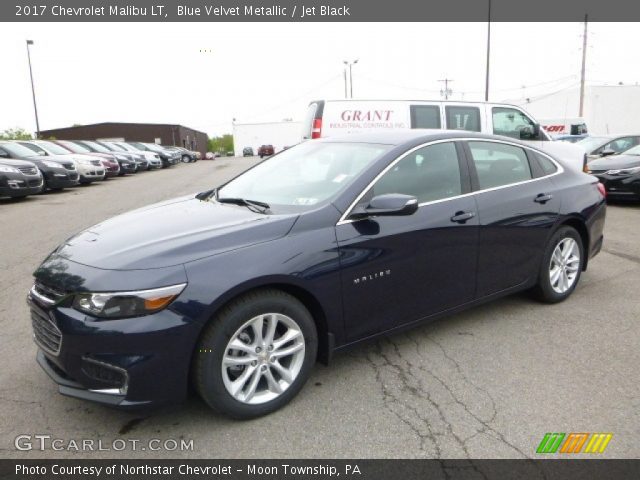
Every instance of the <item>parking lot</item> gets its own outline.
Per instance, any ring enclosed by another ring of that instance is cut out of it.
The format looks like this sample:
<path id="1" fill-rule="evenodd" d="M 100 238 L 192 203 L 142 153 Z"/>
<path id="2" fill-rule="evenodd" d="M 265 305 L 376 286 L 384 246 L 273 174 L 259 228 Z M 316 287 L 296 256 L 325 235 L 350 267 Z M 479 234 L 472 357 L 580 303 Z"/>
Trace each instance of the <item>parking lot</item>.
<path id="1" fill-rule="evenodd" d="M 366 457 L 513 458 L 532 457 L 545 432 L 610 432 L 614 434 L 605 454 L 608 458 L 637 458 L 640 417 L 640 351 L 640 300 L 634 287 L 640 283 L 640 205 L 616 204 L 608 209 L 604 249 L 591 263 L 575 293 L 564 304 L 541 305 L 520 294 L 412 330 L 337 354 L 329 368 L 318 364 L 306 387 L 287 407 L 267 417 L 240 423 L 213 414 L 195 395 L 182 405 L 154 412 L 122 412 L 58 395 L 56 386 L 37 365 L 25 297 L 32 282 L 31 273 L 54 247 L 77 231 L 112 216 L 160 200 L 211 188 L 258 161 L 252 158 L 223 158 L 110 180 L 57 193 L 32 196 L 20 201 L 0 200 L 1 237 L 0 262 L 0 339 L 4 360 L 0 375 L 0 448 L 8 458 L 77 458 L 77 451 L 16 451 L 15 436 L 43 434 L 66 440 L 161 439 L 193 439 L 193 451 L 98 451 L 81 453 L 84 458 L 144 457 L 261 458 L 362 458 Z"/>

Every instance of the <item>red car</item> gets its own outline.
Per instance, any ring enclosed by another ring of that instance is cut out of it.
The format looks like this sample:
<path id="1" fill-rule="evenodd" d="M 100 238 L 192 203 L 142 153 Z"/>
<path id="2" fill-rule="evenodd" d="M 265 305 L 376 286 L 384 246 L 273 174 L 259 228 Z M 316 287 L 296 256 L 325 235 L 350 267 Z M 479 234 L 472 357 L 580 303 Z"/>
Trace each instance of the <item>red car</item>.
<path id="1" fill-rule="evenodd" d="M 261 145 L 258 149 L 258 154 L 260 158 L 273 155 L 274 153 L 274 149 L 273 145 Z"/>

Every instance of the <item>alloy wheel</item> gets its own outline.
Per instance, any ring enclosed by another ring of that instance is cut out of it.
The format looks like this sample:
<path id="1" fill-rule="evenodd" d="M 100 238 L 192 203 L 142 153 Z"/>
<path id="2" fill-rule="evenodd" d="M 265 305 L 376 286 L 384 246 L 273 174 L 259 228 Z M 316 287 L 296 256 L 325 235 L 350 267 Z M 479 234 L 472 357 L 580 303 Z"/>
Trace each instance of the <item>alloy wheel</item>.
<path id="1" fill-rule="evenodd" d="M 549 267 L 549 278 L 552 289 L 556 292 L 562 294 L 568 291 L 574 284 L 578 275 L 580 266 L 580 249 L 576 240 L 567 236 L 557 244 L 551 256 Z"/>
<path id="2" fill-rule="evenodd" d="M 292 318 L 280 313 L 268 313 L 254 317 L 242 325 L 234 334 L 226 346 L 221 368 L 224 385 L 228 393 L 237 401 L 248 404 L 263 404 L 280 396 L 296 379 L 303 365 L 305 356 L 305 338 L 299 326 Z"/>

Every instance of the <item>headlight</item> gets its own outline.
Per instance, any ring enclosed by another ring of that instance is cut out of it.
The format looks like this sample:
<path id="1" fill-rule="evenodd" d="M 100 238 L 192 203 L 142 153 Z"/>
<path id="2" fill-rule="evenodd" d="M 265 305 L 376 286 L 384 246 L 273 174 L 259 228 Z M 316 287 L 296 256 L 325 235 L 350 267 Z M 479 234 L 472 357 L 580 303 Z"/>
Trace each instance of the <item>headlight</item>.
<path id="1" fill-rule="evenodd" d="M 128 158 L 126 156 L 122 155 L 115 155 L 116 159 L 119 160 L 127 160 Z"/>
<path id="2" fill-rule="evenodd" d="M 0 166 L 0 172 L 7 173 L 19 173 L 21 172 L 17 169 L 12 167 L 6 166 Z"/>
<path id="3" fill-rule="evenodd" d="M 53 168 L 62 168 L 64 167 L 60 164 L 56 162 L 50 161 L 42 161 L 43 164 L 48 167 Z"/>
<path id="4" fill-rule="evenodd" d="M 186 283 L 148 290 L 122 292 L 82 293 L 75 295 L 73 305 L 75 309 L 96 317 L 111 319 L 147 315 L 164 309 L 185 289 Z"/>
<path id="5" fill-rule="evenodd" d="M 604 173 L 611 175 L 628 175 L 638 173 L 640 173 L 640 166 L 636 167 L 635 167 L 624 169 L 619 169 L 609 170 Z"/>

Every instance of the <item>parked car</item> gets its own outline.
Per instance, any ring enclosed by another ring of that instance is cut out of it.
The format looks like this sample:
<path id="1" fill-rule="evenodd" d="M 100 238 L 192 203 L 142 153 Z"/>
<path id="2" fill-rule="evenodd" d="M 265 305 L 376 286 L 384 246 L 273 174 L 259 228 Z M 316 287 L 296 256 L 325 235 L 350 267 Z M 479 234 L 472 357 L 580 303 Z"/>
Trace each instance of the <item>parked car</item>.
<path id="1" fill-rule="evenodd" d="M 250 156 L 254 156 L 254 151 L 252 147 L 244 147 L 243 150 L 243 157 Z"/>
<path id="2" fill-rule="evenodd" d="M 47 189 L 58 190 L 78 185 L 79 181 L 79 176 L 74 162 L 64 156 L 53 156 L 43 157 L 39 155 L 32 150 L 16 142 L 0 141 L 0 158 L 9 158 L 19 160 L 25 160 L 34 164 L 39 170 L 43 178 L 43 191 Z"/>
<path id="3" fill-rule="evenodd" d="M 233 157 L 234 155 L 234 151 L 227 151 L 226 154 L 227 157 Z"/>
<path id="4" fill-rule="evenodd" d="M 132 142 L 125 142 L 130 145 L 141 150 L 153 152 L 158 154 L 162 162 L 162 168 L 167 168 L 180 162 L 181 157 L 179 153 L 175 151 L 169 151 L 161 146 L 152 143 Z"/>
<path id="5" fill-rule="evenodd" d="M 590 136 L 576 143 L 576 145 L 583 147 L 586 151 L 589 161 L 600 157 L 604 157 L 621 153 L 639 144 L 640 144 L 640 134 L 636 135 L 610 135 Z"/>
<path id="6" fill-rule="evenodd" d="M 0 151 L 0 197 L 20 198 L 39 193 L 43 190 L 43 179 L 41 174 L 37 167 L 31 162 L 20 160 L 14 160 L 4 157 Z M 10 228 L 6 224 L 4 228 Z"/>
<path id="7" fill-rule="evenodd" d="M 79 175 L 79 184 L 89 184 L 95 181 L 100 181 L 105 179 L 105 168 L 100 157 L 82 154 L 77 154 L 51 141 L 35 140 L 30 141 L 19 141 L 18 143 L 32 150 L 39 155 L 44 156 L 65 156 L 74 161 Z"/>
<path id="8" fill-rule="evenodd" d="M 162 168 L 162 162 L 159 155 L 155 152 L 139 150 L 124 142 L 111 142 L 111 144 L 115 145 L 120 147 L 123 151 L 143 156 L 147 160 L 148 164 L 148 170 L 158 169 Z"/>
<path id="9" fill-rule="evenodd" d="M 89 150 L 94 154 L 101 154 L 102 161 L 105 166 L 107 175 L 109 177 L 120 175 L 120 160 L 127 160 L 135 162 L 135 158 L 131 155 L 124 153 L 119 153 L 113 152 L 97 142 L 98 141 L 86 140 L 75 140 L 73 142 Z"/>
<path id="10" fill-rule="evenodd" d="M 118 175 L 122 176 L 128 173 L 136 173 L 136 164 L 134 160 L 123 155 L 118 155 L 110 153 L 94 151 L 80 141 L 56 140 L 54 142 L 74 153 L 86 155 L 90 155 L 94 157 L 98 157 L 103 161 L 103 165 L 105 165 L 104 160 L 107 160 L 105 168 L 110 167 L 113 169 L 113 162 L 117 163 L 119 168 Z"/>
<path id="11" fill-rule="evenodd" d="M 586 134 L 573 135 L 569 134 L 565 135 L 558 135 L 554 137 L 554 140 L 558 141 L 562 141 L 572 143 L 576 143 L 590 136 L 589 135 L 589 134 L 584 133 Z"/>
<path id="12" fill-rule="evenodd" d="M 274 155 L 274 149 L 273 145 L 261 145 L 258 149 L 258 155 L 261 159 L 264 157 Z"/>
<path id="13" fill-rule="evenodd" d="M 97 141 L 95 142 L 107 149 L 115 155 L 126 155 L 133 159 L 136 165 L 136 171 L 145 171 L 151 169 L 151 164 L 142 153 L 137 153 L 127 152 L 126 150 L 112 142 L 104 141 Z"/>
<path id="14" fill-rule="evenodd" d="M 327 362 L 335 350 L 523 290 L 532 289 L 543 302 L 559 302 L 571 296 L 590 260 L 602 247 L 606 207 L 602 185 L 594 177 L 575 170 L 541 150 L 513 139 L 465 132 L 406 131 L 307 141 L 263 162 L 217 188 L 132 211 L 100 223 L 63 242 L 37 269 L 29 298 L 40 365 L 54 381 L 64 385 L 64 394 L 121 407 L 176 402 L 185 398 L 190 378 L 207 405 L 234 418 L 249 418 L 273 412 L 291 400 L 303 386 L 317 359 Z"/>
<path id="15" fill-rule="evenodd" d="M 181 155 L 181 159 L 183 163 L 189 163 L 196 162 L 198 158 L 197 157 L 196 152 L 187 149 L 182 147 L 176 146 L 165 146 L 164 149 L 171 151 L 177 151 Z"/>
<path id="16" fill-rule="evenodd" d="M 616 199 L 623 199 L 640 200 L 640 145 L 632 148 L 621 154 L 609 156 L 591 161 L 588 165 L 588 172 L 597 177 L 604 186 L 609 197 Z"/>

